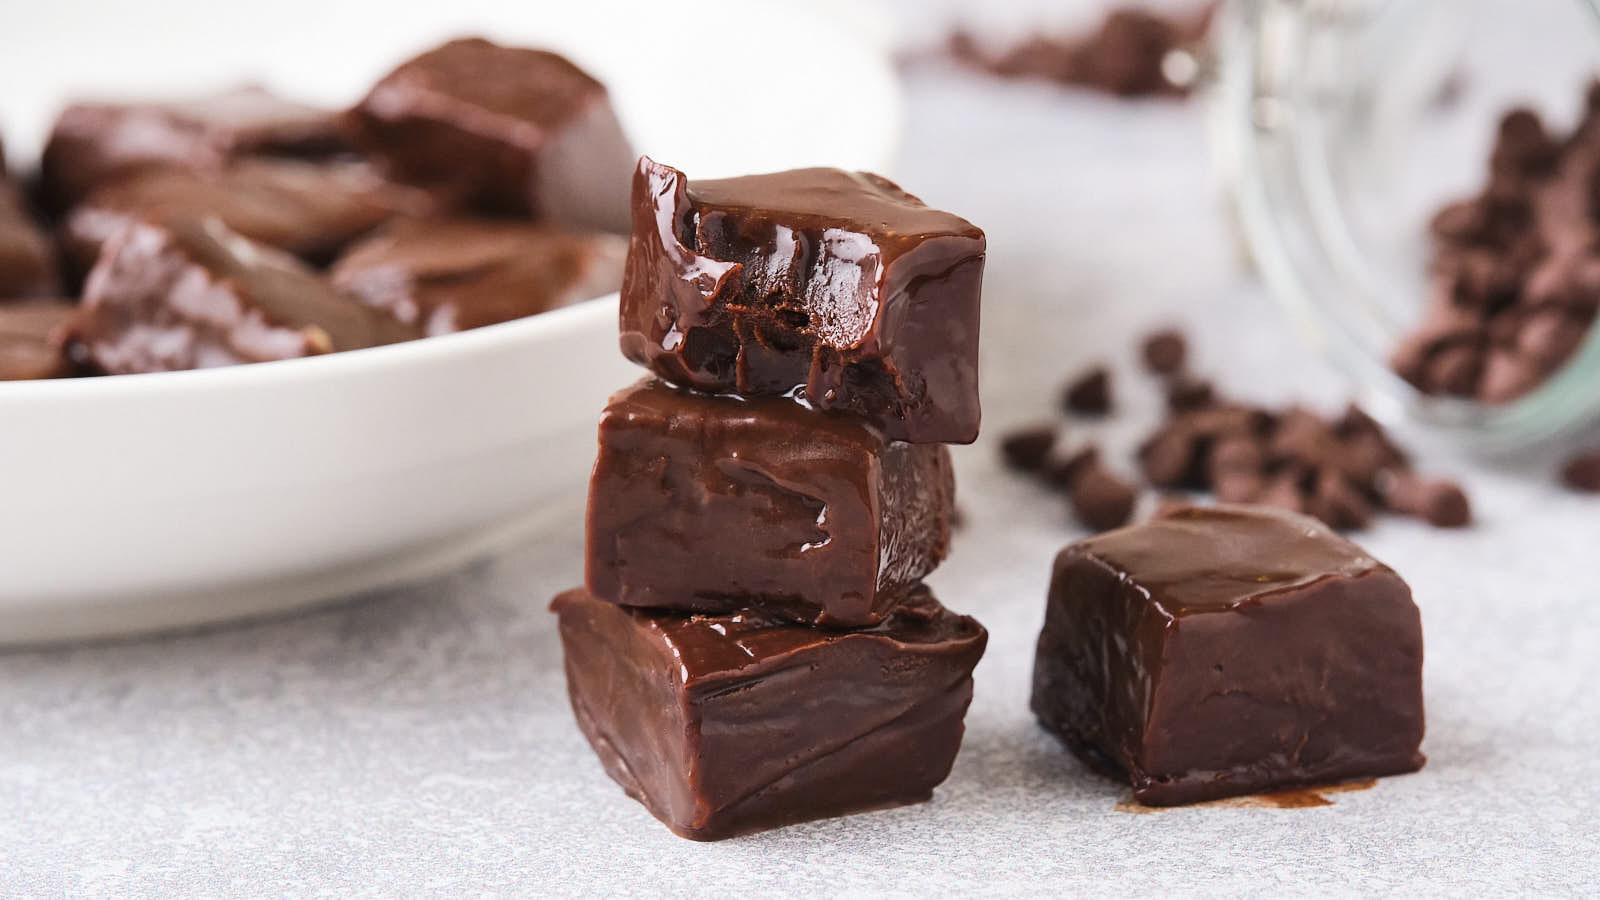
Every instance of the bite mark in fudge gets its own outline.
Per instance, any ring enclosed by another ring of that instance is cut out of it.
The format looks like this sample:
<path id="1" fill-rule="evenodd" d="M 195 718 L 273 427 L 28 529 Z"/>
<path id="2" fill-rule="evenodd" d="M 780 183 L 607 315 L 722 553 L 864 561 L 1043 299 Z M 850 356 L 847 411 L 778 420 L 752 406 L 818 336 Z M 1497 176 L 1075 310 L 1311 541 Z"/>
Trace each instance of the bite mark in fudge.
<path id="1" fill-rule="evenodd" d="M 612 109 L 605 87 L 565 58 L 547 51 L 499 46 L 481 38 L 454 40 L 408 61 L 380 80 L 349 115 L 359 145 L 386 163 L 393 177 L 440 191 L 456 200 L 490 212 L 531 213 L 535 218 L 626 233 L 628 180 L 635 156 Z"/>
<path id="2" fill-rule="evenodd" d="M 93 265 L 104 242 L 134 220 L 169 221 L 215 217 L 232 230 L 261 243 L 296 254 L 314 263 L 327 262 L 345 245 L 397 215 L 424 215 L 434 203 L 424 192 L 383 181 L 369 165 L 356 162 L 314 163 L 285 160 L 245 160 L 218 171 L 200 175 L 188 172 L 156 171 L 124 179 L 93 192 L 71 215 L 63 228 L 63 245 L 70 259 L 84 272 Z"/>
<path id="3" fill-rule="evenodd" d="M 55 255 L 50 241 L 41 229 L 29 219 L 22 193 L 12 184 L 0 177 L 0 300 L 23 297 L 48 297 L 58 294 Z"/>
<path id="4" fill-rule="evenodd" d="M 955 482 L 946 448 L 891 442 L 857 418 L 810 411 L 786 398 L 743 398 L 705 395 L 648 378 L 613 396 L 602 418 L 587 515 L 586 586 L 595 596 L 624 605 L 719 613 L 752 606 L 804 623 L 849 627 L 877 623 L 947 555 Z"/>
<path id="5" fill-rule="evenodd" d="M 1422 640 L 1420 618 L 1407 586 L 1393 571 L 1309 517 L 1258 507 L 1181 508 L 1151 521 L 1070 544 L 1055 560 L 1045 622 L 1037 647 L 1031 706 L 1041 722 L 1092 768 L 1131 783 L 1136 799 L 1150 805 L 1176 805 L 1227 796 L 1414 771 L 1423 764 Z"/>
<path id="6" fill-rule="evenodd" d="M 73 304 L 58 300 L 28 300 L 0 305 L 0 381 L 47 379 L 76 374 L 62 348 L 65 330 L 77 310 Z"/>
<path id="7" fill-rule="evenodd" d="M 613 292 L 619 288 L 627 243 L 620 235 L 575 231 L 557 226 L 495 219 L 400 219 L 349 249 L 329 273 L 333 284 L 363 302 L 433 336 L 525 317 Z"/>
<path id="8" fill-rule="evenodd" d="M 676 834 L 698 840 L 714 840 L 804 821 L 924 801 L 948 774 L 959 748 L 973 685 L 971 675 L 986 646 L 987 633 L 976 621 L 944 608 L 922 587 L 883 624 L 866 631 L 832 631 L 796 625 L 750 611 L 715 617 L 652 612 L 616 606 L 581 590 L 566 591 L 551 603 L 559 618 L 569 693 L 576 719 L 610 776 Z"/>
<path id="9" fill-rule="evenodd" d="M 707 390 L 759 394 L 797 393 L 818 409 L 849 411 L 866 418 L 891 438 L 921 443 L 969 443 L 980 426 L 977 375 L 979 303 L 986 242 L 982 231 L 954 214 L 934 210 L 879 176 L 821 168 L 690 183 L 682 172 L 644 158 L 634 177 L 634 223 L 620 306 L 623 354 L 673 382 Z"/>
<path id="10" fill-rule="evenodd" d="M 418 332 L 339 293 L 296 259 L 227 230 L 219 221 L 211 219 L 132 225 L 113 238 L 87 281 L 82 311 L 69 335 L 99 369 L 111 374 L 179 370 L 293 358 L 391 343 L 419 337 Z"/>
<path id="11" fill-rule="evenodd" d="M 168 102 L 138 103 L 75 103 L 64 110 L 55 123 L 40 163 L 46 194 L 59 209 L 76 203 L 97 186 L 149 169 L 214 170 L 243 155 L 270 155 L 315 157 L 333 154 L 346 147 L 336 113 L 279 98 L 258 87 L 247 86 L 213 95 Z"/>

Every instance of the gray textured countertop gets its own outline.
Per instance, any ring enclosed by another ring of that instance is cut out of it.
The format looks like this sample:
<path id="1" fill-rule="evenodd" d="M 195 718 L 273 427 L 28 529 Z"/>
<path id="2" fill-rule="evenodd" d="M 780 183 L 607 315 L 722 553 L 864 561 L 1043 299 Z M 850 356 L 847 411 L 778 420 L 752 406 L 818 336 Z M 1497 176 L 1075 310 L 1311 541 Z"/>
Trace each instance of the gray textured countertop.
<path id="1" fill-rule="evenodd" d="M 1060 377 L 1098 358 L 1116 361 L 1125 415 L 1099 432 L 1119 462 L 1156 414 L 1154 391 L 1128 366 L 1134 340 L 1151 324 L 1180 321 L 1195 334 L 1200 366 L 1244 397 L 1338 403 L 1346 386 L 1294 340 L 1276 306 L 1238 270 L 1207 176 L 1199 109 L 1174 103 L 1134 104 L 930 72 L 913 79 L 901 182 L 933 203 L 957 210 L 988 229 L 992 250 L 985 307 L 985 438 L 956 454 L 966 522 L 951 559 L 931 580 L 948 606 L 976 615 L 992 630 L 960 759 L 931 803 L 707 845 L 675 839 L 607 779 L 571 721 L 548 597 L 580 578 L 580 496 L 550 509 L 551 528 L 516 551 L 442 579 L 290 619 L 146 642 L 0 655 L 0 893 L 202 895 L 633 893 L 714 896 L 771 893 L 1456 893 L 1588 893 L 1600 889 L 1600 691 L 1600 581 L 1591 568 L 1600 503 L 1554 489 L 1545 457 L 1494 461 L 1433 454 L 1432 469 L 1466 480 L 1480 524 L 1455 534 L 1391 519 L 1357 538 L 1411 581 L 1426 624 L 1427 768 L 1310 809 L 1203 807 L 1134 815 L 1116 808 L 1125 790 L 1089 773 L 1033 724 L 1026 691 L 1051 555 L 1080 532 L 1056 501 L 998 469 L 994 443 L 1007 426 L 1050 414 Z"/>

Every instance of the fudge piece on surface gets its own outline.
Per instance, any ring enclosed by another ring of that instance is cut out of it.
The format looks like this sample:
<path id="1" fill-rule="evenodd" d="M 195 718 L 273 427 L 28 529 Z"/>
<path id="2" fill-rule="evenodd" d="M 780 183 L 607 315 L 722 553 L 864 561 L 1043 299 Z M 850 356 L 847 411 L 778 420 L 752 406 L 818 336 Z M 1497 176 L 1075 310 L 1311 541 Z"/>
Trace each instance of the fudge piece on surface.
<path id="1" fill-rule="evenodd" d="M 979 302 L 986 244 L 983 232 L 959 216 L 933 209 L 880 176 L 829 169 L 811 169 L 692 183 L 680 171 L 644 158 L 634 177 L 632 240 L 621 295 L 621 346 L 625 355 L 676 384 L 749 395 L 799 393 L 817 409 L 850 411 L 871 421 L 891 438 L 921 443 L 970 443 L 979 430 L 978 363 Z"/>
<path id="2" fill-rule="evenodd" d="M 604 86 L 565 58 L 547 51 L 499 46 L 479 37 L 451 41 L 408 61 L 380 80 L 348 116 L 360 147 L 386 163 L 392 177 L 437 190 L 453 200 L 487 212 L 526 213 L 539 219 L 626 233 L 628 174 L 636 158 L 614 113 Z"/>
<path id="3" fill-rule="evenodd" d="M 438 219 L 399 219 L 350 248 L 329 273 L 333 284 L 365 303 L 431 335 L 453 332 L 528 316 L 615 292 L 620 285 L 627 240 L 615 234 L 571 230 L 560 226 L 507 220 L 454 217 Z"/>
<path id="4" fill-rule="evenodd" d="M 1077 542 L 1064 549 L 1055 561 L 1045 621 L 1038 643 L 1031 704 L 1041 723 L 1094 769 L 1131 782 L 1136 799 L 1149 805 L 1176 805 L 1227 796 L 1414 771 L 1423 764 L 1422 640 L 1420 618 L 1407 586 L 1392 570 L 1310 517 L 1263 507 L 1181 508 L 1156 519 Z"/>
<path id="5" fill-rule="evenodd" d="M 955 482 L 945 447 L 891 442 L 858 418 L 811 411 L 788 398 L 710 396 L 647 378 L 613 396 L 602 417 L 587 516 L 586 586 L 595 596 L 624 605 L 719 613 L 752 606 L 803 623 L 848 627 L 875 624 L 947 555 Z"/>
<path id="6" fill-rule="evenodd" d="M 713 840 L 803 821 L 928 800 L 949 772 L 963 736 L 963 718 L 972 695 L 971 672 L 984 651 L 988 633 L 974 620 L 945 610 L 924 587 L 883 624 L 866 631 L 836 631 L 797 625 L 752 612 L 710 616 L 628 609 L 574 589 L 555 598 L 551 609 L 559 615 L 569 692 L 577 722 L 611 777 L 681 837 Z"/>
<path id="7" fill-rule="evenodd" d="M 294 358 L 398 342 L 420 336 L 418 332 L 343 295 L 293 257 L 251 241 L 227 229 L 216 219 L 134 224 L 113 237 L 87 282 L 82 312 L 68 336 L 98 368 L 112 375 L 189 369 Z"/>

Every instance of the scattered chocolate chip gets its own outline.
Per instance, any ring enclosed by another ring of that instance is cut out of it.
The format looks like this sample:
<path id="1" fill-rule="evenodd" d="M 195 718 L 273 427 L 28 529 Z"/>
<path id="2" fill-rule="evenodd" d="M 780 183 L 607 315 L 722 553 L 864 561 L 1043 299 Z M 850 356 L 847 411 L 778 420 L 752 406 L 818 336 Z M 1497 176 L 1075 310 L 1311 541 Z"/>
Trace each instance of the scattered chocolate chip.
<path id="1" fill-rule="evenodd" d="M 1377 481 L 1378 492 L 1386 507 L 1394 511 L 1418 517 L 1437 527 L 1462 527 L 1471 523 L 1470 504 L 1464 492 L 1456 483 L 1441 480 L 1427 481 L 1408 471 L 1386 471 Z"/>
<path id="2" fill-rule="evenodd" d="M 1104 415 L 1110 411 L 1112 404 L 1109 372 L 1104 366 L 1091 369 L 1070 383 L 1063 392 L 1062 403 L 1064 409 L 1069 412 L 1086 415 Z"/>
<path id="3" fill-rule="evenodd" d="M 1167 403 L 1169 410 L 1176 412 L 1192 411 L 1210 406 L 1215 402 L 1215 393 L 1212 382 L 1183 374 L 1179 374 L 1172 377 L 1167 390 Z"/>
<path id="4" fill-rule="evenodd" d="M 1070 489 L 1083 472 L 1101 465 L 1100 453 L 1096 445 L 1091 444 L 1083 447 L 1069 456 L 1049 462 L 1044 469 L 1045 476 L 1048 483 L 1061 489 Z"/>
<path id="5" fill-rule="evenodd" d="M 1581 492 L 1600 492 L 1600 450 L 1589 450 L 1574 456 L 1565 463 L 1561 470 L 1561 480 L 1568 487 Z"/>
<path id="6" fill-rule="evenodd" d="M 1022 471 L 1040 471 L 1057 440 L 1057 429 L 1050 425 L 1041 425 L 1014 430 L 1002 438 L 1001 449 L 1004 460 L 1010 467 Z"/>
<path id="7" fill-rule="evenodd" d="M 1133 485 L 1117 476 L 1101 465 L 1096 457 L 1073 477 L 1068 495 L 1070 503 L 1077 517 L 1085 526 L 1096 531 L 1105 531 L 1126 524 L 1130 519 L 1137 500 L 1137 490 Z"/>
<path id="8" fill-rule="evenodd" d="M 1153 373 L 1164 375 L 1176 373 L 1184 366 L 1187 354 L 1187 341 L 1179 331 L 1169 329 L 1154 333 L 1147 337 L 1142 346 L 1142 354 L 1146 368 Z"/>

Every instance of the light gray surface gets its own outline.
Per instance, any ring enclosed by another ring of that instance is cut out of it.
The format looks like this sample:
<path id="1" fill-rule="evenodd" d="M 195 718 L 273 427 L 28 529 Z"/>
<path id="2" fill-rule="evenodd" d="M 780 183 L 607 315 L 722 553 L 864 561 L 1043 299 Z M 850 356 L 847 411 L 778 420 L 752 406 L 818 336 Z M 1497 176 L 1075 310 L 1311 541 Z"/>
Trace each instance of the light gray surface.
<path id="1" fill-rule="evenodd" d="M 0 891 L 19 894 L 280 894 L 638 893 L 707 896 L 777 893 L 1322 893 L 1591 894 L 1600 889 L 1596 816 L 1600 811 L 1600 622 L 1593 554 L 1600 503 L 1554 490 L 1543 458 L 1498 463 L 1434 457 L 1434 469 L 1466 478 L 1481 524 L 1460 534 L 1389 520 L 1359 539 L 1411 581 L 1425 618 L 1429 765 L 1316 809 L 1196 808 L 1135 815 L 1115 809 L 1124 790 L 1087 772 L 1034 726 L 1025 703 L 1050 556 L 1080 532 L 1055 501 L 998 469 L 994 443 L 1007 426 L 1050 414 L 1060 377 L 1097 358 L 1115 361 L 1126 415 L 1103 434 L 1119 462 L 1154 417 L 1155 395 L 1129 365 L 1132 342 L 1149 325 L 1175 320 L 1193 328 L 1202 368 L 1253 399 L 1339 402 L 1345 386 L 1292 341 L 1279 311 L 1238 270 L 1207 181 L 1198 108 L 1169 103 L 1135 104 L 924 72 L 914 80 L 902 183 L 987 228 L 992 249 L 985 308 L 985 439 L 956 453 L 968 525 L 933 582 L 947 605 L 979 616 L 993 633 L 956 769 L 931 803 L 703 846 L 673 837 L 608 781 L 570 720 L 548 598 L 580 577 L 580 498 L 551 513 L 567 523 L 516 552 L 452 577 L 299 618 L 159 641 L 0 656 Z"/>

